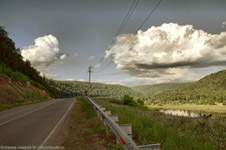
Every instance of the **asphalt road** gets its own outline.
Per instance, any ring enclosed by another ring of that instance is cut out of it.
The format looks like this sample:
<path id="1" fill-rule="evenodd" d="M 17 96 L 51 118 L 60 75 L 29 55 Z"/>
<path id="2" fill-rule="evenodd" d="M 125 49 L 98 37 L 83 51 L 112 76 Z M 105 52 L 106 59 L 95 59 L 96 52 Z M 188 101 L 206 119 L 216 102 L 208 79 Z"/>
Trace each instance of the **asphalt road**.
<path id="1" fill-rule="evenodd" d="M 15 146 L 35 146 L 46 145 L 51 138 L 54 133 L 57 129 L 64 121 L 66 117 L 69 113 L 75 100 L 73 99 L 55 99 L 57 100 L 52 100 L 45 102 L 34 104 L 29 105 L 1 112 L 0 113 L 0 149 L 4 149 L 4 146 Z"/>

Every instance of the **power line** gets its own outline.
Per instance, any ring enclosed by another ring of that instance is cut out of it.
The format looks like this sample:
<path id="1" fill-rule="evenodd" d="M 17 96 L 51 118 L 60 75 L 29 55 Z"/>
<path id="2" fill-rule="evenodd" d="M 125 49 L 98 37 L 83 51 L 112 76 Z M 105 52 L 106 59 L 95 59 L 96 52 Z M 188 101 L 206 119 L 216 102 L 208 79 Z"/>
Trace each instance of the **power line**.
<path id="1" fill-rule="evenodd" d="M 137 30 L 138 32 L 148 20 L 152 15 L 154 12 L 158 7 L 162 0 L 159 0 L 158 2 L 147 17 L 146 18 Z M 113 60 L 112 60 L 106 65 L 105 66 L 105 67 L 95 73 L 103 71 L 105 69 L 111 64 L 113 63 Z M 133 12 L 139 2 L 138 0 L 137 2 L 134 9 L 133 8 Z M 127 19 L 127 21 L 126 24 L 128 21 Z"/>
<path id="2" fill-rule="evenodd" d="M 104 70 L 111 64 L 115 61 L 111 60 L 110 62 L 101 69 L 93 73 L 97 73 L 100 72 Z"/>
<path id="3" fill-rule="evenodd" d="M 127 13 L 127 14 L 122 23 L 120 27 L 114 37 L 110 45 L 112 45 L 115 39 L 118 35 L 122 33 L 123 30 L 127 24 L 129 19 L 133 13 L 138 4 L 139 4 L 140 0 L 134 0 L 128 12 Z M 113 61 L 113 60 L 109 63 L 105 66 L 105 67 L 98 71 L 99 72 L 103 70 L 109 66 Z M 103 56 L 98 63 L 100 64 L 104 59 L 104 56 Z"/>
<path id="4" fill-rule="evenodd" d="M 134 1 L 131 7 L 130 8 L 130 9 L 127 14 L 122 23 L 118 31 L 115 36 L 116 38 L 120 33 L 121 35 L 121 33 L 126 25 L 129 19 L 137 6 L 140 1 L 140 0 L 135 1 L 137 0 L 134 0 Z"/>
<path id="5" fill-rule="evenodd" d="M 157 4 L 155 6 L 153 10 L 152 8 L 152 11 L 150 13 L 141 25 L 138 29 L 137 31 L 141 29 L 143 26 L 148 20 L 152 15 L 157 8 L 161 2 L 163 0 L 159 0 Z"/>
<path id="6" fill-rule="evenodd" d="M 121 34 L 122 31 L 125 27 L 129 19 L 137 6 L 140 1 L 141 0 L 134 0 L 130 8 L 129 7 L 129 11 L 128 11 L 126 16 L 120 26 L 113 39 L 110 45 L 112 45 L 114 41 L 115 38 L 120 34 Z M 104 59 L 105 54 L 100 60 L 98 63 L 100 64 Z"/>

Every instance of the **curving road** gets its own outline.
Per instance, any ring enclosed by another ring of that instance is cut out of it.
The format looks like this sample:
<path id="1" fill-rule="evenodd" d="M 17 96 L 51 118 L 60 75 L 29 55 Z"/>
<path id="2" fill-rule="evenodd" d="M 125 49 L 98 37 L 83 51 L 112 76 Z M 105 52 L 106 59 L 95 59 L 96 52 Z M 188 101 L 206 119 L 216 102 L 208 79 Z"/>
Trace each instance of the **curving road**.
<path id="1" fill-rule="evenodd" d="M 75 100 L 76 99 L 55 99 L 57 100 L 52 100 L 40 103 L 34 104 L 29 105 L 1 112 L 0 113 L 0 149 L 6 149 L 7 147 L 13 149 L 12 145 L 13 146 L 33 146 L 48 145 L 49 141 L 54 137 L 54 134 L 57 130 L 64 122 L 66 117 L 69 113 Z M 24 149 L 22 148 L 16 148 L 19 149 Z"/>

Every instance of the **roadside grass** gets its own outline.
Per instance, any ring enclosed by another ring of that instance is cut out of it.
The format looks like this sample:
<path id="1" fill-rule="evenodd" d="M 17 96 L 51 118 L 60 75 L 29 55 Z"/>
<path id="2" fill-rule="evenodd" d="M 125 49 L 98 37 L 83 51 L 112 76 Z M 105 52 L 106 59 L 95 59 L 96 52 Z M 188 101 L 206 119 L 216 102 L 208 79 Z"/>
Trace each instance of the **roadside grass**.
<path id="1" fill-rule="evenodd" d="M 181 104 L 179 105 L 146 105 L 148 108 L 153 109 L 172 109 L 185 110 L 198 111 L 211 112 L 226 113 L 226 106 L 214 105 L 203 105 L 187 104 Z"/>
<path id="2" fill-rule="evenodd" d="M 98 118 L 96 113 L 90 103 L 89 103 L 83 98 L 77 98 L 77 100 L 74 105 L 69 119 L 67 131 L 67 137 L 63 144 L 61 145 L 63 146 L 68 150 L 98 150 L 96 149 L 105 150 L 109 149 L 112 150 L 122 150 L 121 146 L 120 146 L 116 144 L 114 135 L 102 124 Z"/>
<path id="3" fill-rule="evenodd" d="M 161 150 L 222 150 L 226 148 L 226 142 L 225 144 L 226 136 L 225 132 L 226 128 L 225 120 L 206 119 L 200 118 L 190 118 L 173 116 L 169 116 L 164 114 L 157 111 L 152 111 L 145 107 L 141 108 L 128 106 L 112 103 L 108 99 L 95 98 L 96 101 L 107 109 L 111 110 L 112 114 L 117 114 L 119 118 L 119 124 L 132 124 L 133 136 L 133 140 L 139 145 L 144 145 L 148 144 L 161 143 Z"/>
<path id="4" fill-rule="evenodd" d="M 18 101 L 14 104 L 12 104 L 2 105 L 1 103 L 0 108 L 0 112 L 3 111 L 18 107 L 25 106 L 26 105 L 38 103 L 50 100 L 50 99 L 45 98 L 42 98 L 38 99 L 30 101 L 25 100 L 21 99 L 22 100 L 16 100 Z"/>

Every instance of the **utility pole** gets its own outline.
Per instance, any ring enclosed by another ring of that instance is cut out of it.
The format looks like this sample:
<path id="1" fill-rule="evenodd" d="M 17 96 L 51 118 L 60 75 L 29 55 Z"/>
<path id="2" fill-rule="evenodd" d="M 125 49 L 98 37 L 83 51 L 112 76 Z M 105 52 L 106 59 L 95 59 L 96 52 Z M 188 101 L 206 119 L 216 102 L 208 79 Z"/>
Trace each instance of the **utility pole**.
<path id="1" fill-rule="evenodd" d="M 92 66 L 90 66 L 88 67 L 89 77 L 89 83 L 91 83 L 91 74 L 92 70 L 91 72 Z"/>

